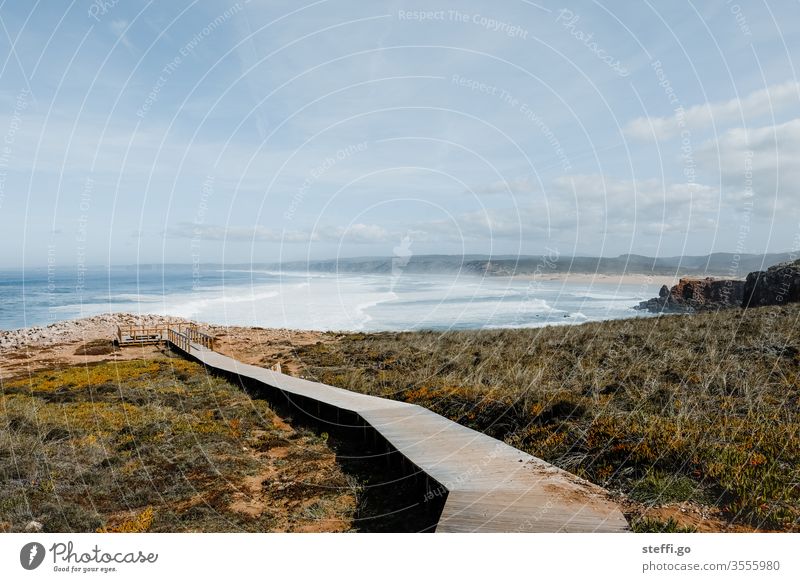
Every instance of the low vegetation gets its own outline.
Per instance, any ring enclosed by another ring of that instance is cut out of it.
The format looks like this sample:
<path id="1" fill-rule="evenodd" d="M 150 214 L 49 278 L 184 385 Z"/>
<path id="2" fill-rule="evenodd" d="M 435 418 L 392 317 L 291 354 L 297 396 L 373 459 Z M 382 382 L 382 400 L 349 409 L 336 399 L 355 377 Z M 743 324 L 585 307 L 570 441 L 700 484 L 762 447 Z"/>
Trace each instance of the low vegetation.
<path id="1" fill-rule="evenodd" d="M 221 379 L 208 376 L 199 365 L 177 358 L 159 358 L 67 367 L 0 382 L 0 531 L 21 531 L 32 526 L 51 532 L 276 531 L 338 531 L 351 529 L 356 503 L 353 481 L 342 473 L 323 436 L 290 427 L 278 418 L 263 400 L 252 399 L 239 388 Z"/>
<path id="2" fill-rule="evenodd" d="M 361 334 L 327 334 L 322 342 L 297 349 L 306 376 L 334 385 L 423 405 L 456 421 L 489 434 L 599 484 L 623 492 L 636 503 L 653 506 L 683 503 L 717 512 L 725 522 L 749 529 L 795 531 L 800 529 L 800 305 L 628 320 L 539 329 Z M 636 518 L 633 528 L 645 531 L 683 529 L 677 522 Z"/>

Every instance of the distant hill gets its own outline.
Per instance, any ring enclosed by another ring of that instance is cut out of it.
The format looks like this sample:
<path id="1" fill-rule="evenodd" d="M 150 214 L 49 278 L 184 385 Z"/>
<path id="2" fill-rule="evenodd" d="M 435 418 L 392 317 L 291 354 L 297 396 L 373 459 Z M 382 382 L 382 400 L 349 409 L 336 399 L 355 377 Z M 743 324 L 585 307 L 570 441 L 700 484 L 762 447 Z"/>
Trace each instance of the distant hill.
<path id="1" fill-rule="evenodd" d="M 399 269 L 408 273 L 452 273 L 460 271 L 476 272 L 477 265 L 485 263 L 491 259 L 513 261 L 516 256 L 510 255 L 497 256 L 493 258 L 487 255 L 414 255 L 407 260 L 402 257 L 372 257 L 344 258 L 327 260 L 286 262 L 271 267 L 291 271 L 336 272 L 358 273 L 389 274 L 395 269 Z"/>
<path id="2" fill-rule="evenodd" d="M 627 254 L 616 257 L 561 257 L 556 260 L 546 256 L 480 255 L 414 255 L 406 262 L 404 258 L 376 257 L 344 258 L 327 260 L 286 262 L 279 265 L 264 265 L 269 268 L 291 271 L 300 271 L 390 274 L 395 268 L 407 273 L 454 273 L 459 271 L 481 275 L 498 276 L 563 273 L 638 274 L 669 275 L 673 276 L 696 275 L 722 276 L 733 278 L 745 278 L 751 271 L 763 270 L 769 266 L 797 258 L 789 253 L 755 254 L 714 253 L 709 255 L 699 256 L 651 257 L 633 254 Z"/>

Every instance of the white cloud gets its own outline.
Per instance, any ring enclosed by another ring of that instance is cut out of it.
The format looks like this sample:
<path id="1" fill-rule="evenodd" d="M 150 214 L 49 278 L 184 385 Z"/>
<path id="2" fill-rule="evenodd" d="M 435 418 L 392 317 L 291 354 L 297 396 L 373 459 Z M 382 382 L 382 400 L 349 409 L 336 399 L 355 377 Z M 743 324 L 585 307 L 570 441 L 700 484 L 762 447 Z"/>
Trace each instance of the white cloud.
<path id="1" fill-rule="evenodd" d="M 532 239 L 543 240 L 553 237 L 566 240 L 590 236 L 599 241 L 608 236 L 614 236 L 682 234 L 691 231 L 705 231 L 716 228 L 720 199 L 719 189 L 711 186 L 692 183 L 665 183 L 654 178 L 636 181 L 591 174 L 563 176 L 555 179 L 545 193 L 539 193 L 534 204 L 529 199 L 521 207 L 493 208 L 462 213 L 456 216 L 455 222 L 440 220 L 419 225 L 431 238 L 455 242 L 499 239 L 528 241 Z"/>
<path id="2" fill-rule="evenodd" d="M 752 200 L 754 213 L 770 216 L 773 212 L 800 212 L 800 166 L 797 162 L 800 157 L 800 118 L 778 125 L 761 127 L 749 130 L 740 128 L 730 130 L 717 139 L 708 141 L 699 148 L 697 154 L 698 163 L 702 165 L 708 173 L 719 173 L 726 203 L 743 209 L 745 201 Z"/>
<path id="3" fill-rule="evenodd" d="M 283 231 L 279 229 L 273 229 L 260 225 L 233 225 L 197 224 L 190 222 L 182 222 L 167 228 L 164 234 L 167 238 L 176 238 L 236 242 L 266 242 L 303 243 L 324 241 L 329 242 L 373 243 L 390 241 L 399 236 L 378 225 L 357 223 L 348 227 L 330 226 L 323 226 L 311 232 L 307 232 L 299 230 Z"/>
<path id="4" fill-rule="evenodd" d="M 781 110 L 800 106 L 800 83 L 794 82 L 781 83 L 751 93 L 745 97 L 693 106 L 685 109 L 682 118 L 685 128 L 698 130 L 710 127 L 714 124 L 721 125 L 735 123 Z M 623 131 L 629 137 L 637 139 L 655 139 L 663 140 L 675 137 L 681 133 L 681 117 L 677 115 L 663 117 L 640 117 L 627 124 Z"/>
<path id="5" fill-rule="evenodd" d="M 371 224 L 356 223 L 346 227 L 324 227 L 315 231 L 313 235 L 314 240 L 341 241 L 346 241 L 356 243 L 372 243 L 385 242 L 391 239 L 393 240 L 398 237 L 392 235 L 389 231 L 382 226 Z"/>
<path id="6" fill-rule="evenodd" d="M 309 240 L 309 235 L 296 231 L 283 232 L 258 225 L 246 226 L 230 226 L 207 224 L 197 224 L 189 222 L 182 222 L 167 228 L 164 235 L 168 238 L 178 238 L 219 241 L 225 240 L 230 241 L 305 242 Z"/>
<path id="7" fill-rule="evenodd" d="M 556 178 L 544 192 L 538 191 L 534 197 L 527 197 L 524 204 L 460 212 L 452 218 L 413 222 L 411 218 L 391 229 L 379 224 L 354 223 L 348 226 L 324 224 L 312 230 L 283 231 L 258 225 L 248 226 L 195 225 L 187 222 L 168 229 L 166 235 L 170 237 L 252 242 L 313 243 L 340 243 L 376 245 L 398 241 L 405 232 L 413 232 L 415 241 L 434 244 L 443 242 L 460 244 L 470 242 L 549 240 L 554 237 L 561 240 L 616 237 L 678 235 L 682 236 L 689 232 L 708 231 L 716 228 L 721 205 L 731 200 L 721 200 L 718 188 L 702 184 L 684 183 L 666 183 L 656 179 L 630 180 L 591 174 L 578 174 Z"/>
<path id="8" fill-rule="evenodd" d="M 638 232 L 646 235 L 653 236 L 679 235 L 682 237 L 691 232 L 708 231 L 712 231 L 716 229 L 718 224 L 715 219 L 708 217 L 702 217 L 698 218 L 691 218 L 683 220 L 675 220 L 669 218 L 659 222 L 644 222 L 638 225 Z"/>
<path id="9" fill-rule="evenodd" d="M 644 213 L 647 219 L 665 213 L 676 214 L 685 209 L 690 209 L 696 212 L 713 210 L 718 199 L 718 189 L 706 185 L 694 183 L 666 183 L 654 178 L 635 181 L 605 177 L 600 174 L 561 176 L 554 181 L 555 191 L 554 201 L 570 197 L 574 200 L 578 210 L 585 212 L 603 209 L 615 217 L 628 217 L 636 213 Z"/>
<path id="10" fill-rule="evenodd" d="M 541 190 L 541 187 L 533 183 L 530 178 L 525 177 L 522 177 L 510 180 L 500 180 L 484 185 L 473 188 L 466 193 L 487 194 L 522 194 L 529 193 Z"/>

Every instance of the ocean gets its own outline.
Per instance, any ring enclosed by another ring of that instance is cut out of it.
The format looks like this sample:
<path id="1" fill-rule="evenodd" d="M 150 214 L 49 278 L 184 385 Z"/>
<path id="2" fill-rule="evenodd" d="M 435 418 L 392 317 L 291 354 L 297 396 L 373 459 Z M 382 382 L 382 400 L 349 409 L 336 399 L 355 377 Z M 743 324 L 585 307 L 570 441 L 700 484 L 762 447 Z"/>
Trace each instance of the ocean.
<path id="1" fill-rule="evenodd" d="M 38 269 L 0 271 L 0 329 L 40 326 L 60 321 L 111 312 L 122 312 L 179 316 L 215 324 L 297 329 L 302 330 L 384 331 L 507 328 L 578 324 L 590 321 L 648 316 L 631 308 L 641 300 L 657 295 L 659 284 L 576 283 L 559 281 L 534 281 L 463 274 L 370 274 L 281 272 L 244 269 L 204 268 L 201 272 L 185 264 L 150 267 L 91 268 L 81 273 Z"/>

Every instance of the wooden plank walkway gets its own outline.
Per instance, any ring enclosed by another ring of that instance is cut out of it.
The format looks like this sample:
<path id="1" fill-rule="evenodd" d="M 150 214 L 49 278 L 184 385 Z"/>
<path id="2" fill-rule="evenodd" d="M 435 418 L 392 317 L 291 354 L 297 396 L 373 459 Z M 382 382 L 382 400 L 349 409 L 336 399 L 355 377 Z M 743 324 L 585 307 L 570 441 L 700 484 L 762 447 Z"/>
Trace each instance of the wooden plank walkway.
<path id="1" fill-rule="evenodd" d="M 358 393 L 290 376 L 238 361 L 196 342 L 176 330 L 168 330 L 168 339 L 171 346 L 197 360 L 210 369 L 279 391 L 306 412 L 336 423 L 341 430 L 372 431 L 384 439 L 392 455 L 399 453 L 406 472 L 425 480 L 428 500 L 446 498 L 436 529 L 437 532 L 622 532 L 628 530 L 628 525 L 620 510 L 605 490 L 491 437 L 458 424 L 420 406 Z"/>
<path id="2" fill-rule="evenodd" d="M 180 334 L 173 337 L 178 341 L 182 340 L 198 343 L 213 350 L 213 338 L 199 331 L 194 323 L 181 323 L 183 324 L 149 326 L 129 325 L 117 325 L 117 342 L 121 347 L 154 344 L 158 344 L 166 341 L 170 329 Z"/>

